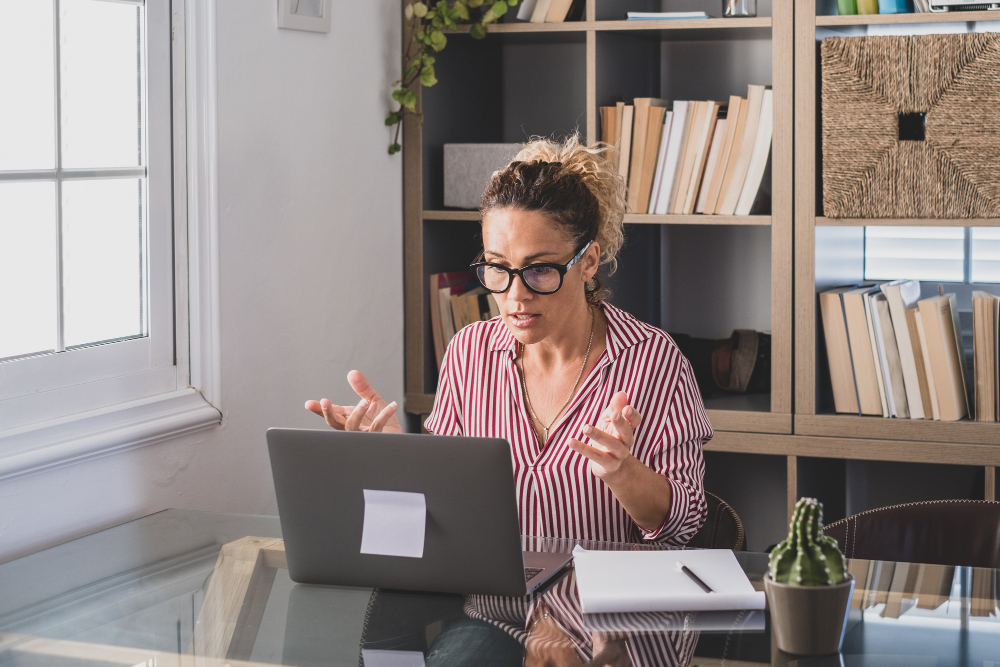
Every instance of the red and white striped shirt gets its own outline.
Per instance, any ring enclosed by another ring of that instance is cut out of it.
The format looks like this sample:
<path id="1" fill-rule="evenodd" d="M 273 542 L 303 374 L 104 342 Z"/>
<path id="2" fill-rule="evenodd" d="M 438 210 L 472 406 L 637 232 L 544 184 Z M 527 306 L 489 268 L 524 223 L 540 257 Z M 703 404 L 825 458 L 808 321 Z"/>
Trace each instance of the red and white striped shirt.
<path id="1" fill-rule="evenodd" d="M 707 509 L 703 485 L 704 465 L 702 447 L 713 435 L 689 362 L 666 333 L 606 303 L 601 305 L 607 320 L 607 346 L 544 445 L 540 449 L 523 399 L 515 360 L 516 340 L 499 317 L 465 326 L 449 343 L 442 364 L 434 407 L 424 426 L 438 435 L 504 438 L 511 446 L 521 532 L 526 535 L 620 542 L 652 540 L 671 545 L 685 545 L 704 522 Z M 626 391 L 629 402 L 642 416 L 630 453 L 668 480 L 672 488 L 672 503 L 664 523 L 652 532 L 635 524 L 604 482 L 590 472 L 587 459 L 568 447 L 567 438 L 582 439 L 582 426 L 595 424 L 617 391 Z"/>

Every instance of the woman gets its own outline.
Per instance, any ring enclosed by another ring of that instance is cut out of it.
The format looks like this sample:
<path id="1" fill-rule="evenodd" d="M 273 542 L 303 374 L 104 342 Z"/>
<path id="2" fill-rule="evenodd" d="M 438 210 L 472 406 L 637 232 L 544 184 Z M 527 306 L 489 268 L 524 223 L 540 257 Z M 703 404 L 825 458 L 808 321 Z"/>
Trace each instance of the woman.
<path id="1" fill-rule="evenodd" d="M 501 316 L 464 327 L 449 344 L 443 360 L 434 407 L 424 426 L 435 434 L 505 438 L 511 443 L 522 534 L 620 542 L 650 540 L 683 546 L 703 524 L 705 512 L 703 443 L 713 436 L 689 363 L 666 333 L 610 305 L 595 275 L 602 264 L 614 271 L 623 236 L 625 187 L 609 157 L 611 149 L 604 145 L 588 147 L 571 138 L 562 144 L 541 139 L 529 143 L 506 168 L 495 173 L 482 199 L 483 261 L 472 265 L 484 287 L 494 294 Z M 306 408 L 323 416 L 332 428 L 400 432 L 395 403 L 386 403 L 357 370 L 347 378 L 362 400 L 355 406 L 336 406 L 326 399 L 306 402 Z"/>

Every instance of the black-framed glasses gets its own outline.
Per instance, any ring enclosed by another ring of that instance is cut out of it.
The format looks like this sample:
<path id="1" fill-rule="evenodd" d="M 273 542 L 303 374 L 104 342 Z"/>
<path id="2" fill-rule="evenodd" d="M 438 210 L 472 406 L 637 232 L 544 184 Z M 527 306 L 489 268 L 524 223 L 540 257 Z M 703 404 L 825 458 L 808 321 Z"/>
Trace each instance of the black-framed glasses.
<path id="1" fill-rule="evenodd" d="M 538 263 L 530 264 L 519 269 L 515 269 L 491 262 L 477 262 L 470 265 L 483 287 L 493 293 L 504 293 L 511 287 L 515 275 L 520 276 L 523 283 L 532 292 L 543 295 L 555 293 L 561 288 L 564 276 L 581 257 L 590 246 L 592 242 L 588 242 L 567 264 L 551 263 Z"/>

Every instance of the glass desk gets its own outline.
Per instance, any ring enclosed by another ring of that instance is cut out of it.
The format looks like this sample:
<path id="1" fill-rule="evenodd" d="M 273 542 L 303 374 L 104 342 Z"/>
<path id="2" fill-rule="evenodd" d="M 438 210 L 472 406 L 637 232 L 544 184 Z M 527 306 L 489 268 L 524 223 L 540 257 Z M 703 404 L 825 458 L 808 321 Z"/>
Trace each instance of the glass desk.
<path id="1" fill-rule="evenodd" d="M 541 593 L 524 599 L 455 596 L 296 585 L 288 579 L 277 517 L 167 510 L 0 565 L 0 665 L 88 667 L 108 665 L 130 667 L 284 665 L 406 666 L 465 665 L 653 665 L 744 666 L 752 664 L 874 666 L 1000 666 L 1000 623 L 997 606 L 998 570 L 854 560 L 849 564 L 857 582 L 842 654 L 815 658 L 788 656 L 772 648 L 767 612 L 581 615 L 572 570 Z M 736 556 L 752 582 L 759 587 L 768 560 L 764 553 L 740 553 Z M 544 540 L 535 546 L 551 550 L 572 549 L 572 541 Z M 584 545 L 630 549 L 632 545 Z"/>

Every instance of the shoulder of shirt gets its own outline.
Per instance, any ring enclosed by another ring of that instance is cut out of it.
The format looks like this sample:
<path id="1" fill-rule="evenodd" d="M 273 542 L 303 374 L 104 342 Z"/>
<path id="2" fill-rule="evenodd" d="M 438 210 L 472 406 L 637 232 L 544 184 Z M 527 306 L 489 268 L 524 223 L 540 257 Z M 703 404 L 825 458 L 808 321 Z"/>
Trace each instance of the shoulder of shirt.
<path id="1" fill-rule="evenodd" d="M 661 347 L 664 356 L 672 356 L 678 354 L 683 357 L 676 343 L 670 335 L 664 330 L 640 320 L 631 314 L 627 312 L 612 306 L 614 310 L 610 313 L 616 324 L 624 333 L 623 338 L 637 339 L 633 344 L 641 347 Z"/>
<path id="2" fill-rule="evenodd" d="M 460 329 L 451 340 L 448 345 L 449 350 L 454 347 L 455 353 L 463 354 L 467 351 L 472 351 L 478 349 L 486 350 L 497 331 L 497 327 L 504 327 L 499 315 L 488 320 L 474 322 Z"/>

